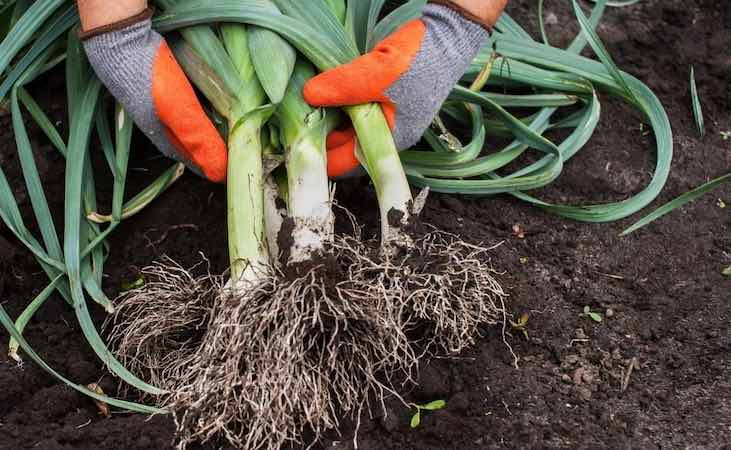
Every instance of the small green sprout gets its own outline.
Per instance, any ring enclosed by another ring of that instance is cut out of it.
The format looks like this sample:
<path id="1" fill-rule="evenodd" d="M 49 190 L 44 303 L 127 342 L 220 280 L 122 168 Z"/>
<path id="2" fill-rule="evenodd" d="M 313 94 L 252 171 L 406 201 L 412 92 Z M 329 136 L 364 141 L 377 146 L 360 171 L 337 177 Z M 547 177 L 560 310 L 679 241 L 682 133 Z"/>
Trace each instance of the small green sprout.
<path id="1" fill-rule="evenodd" d="M 725 142 L 730 139 L 731 139 L 731 131 L 721 131 L 720 134 Z"/>
<path id="2" fill-rule="evenodd" d="M 122 291 L 125 292 L 141 288 L 145 285 L 145 281 L 143 276 L 140 275 L 138 278 L 133 281 L 127 282 L 123 282 L 121 286 L 122 287 Z"/>
<path id="3" fill-rule="evenodd" d="M 584 307 L 584 308 L 582 316 L 584 316 L 588 317 L 595 322 L 600 323 L 604 320 L 603 319 L 602 315 L 596 312 L 591 311 L 591 309 L 588 305 Z"/>
<path id="4" fill-rule="evenodd" d="M 523 333 L 524 337 L 528 340 L 529 339 L 528 330 L 529 314 L 525 313 L 520 316 L 517 322 L 509 320 L 511 327 L 515 330 Z"/>
<path id="5" fill-rule="evenodd" d="M 420 426 L 421 422 L 422 411 L 435 411 L 443 409 L 446 405 L 446 402 L 443 400 L 436 400 L 425 405 L 411 404 L 412 408 L 416 408 L 416 413 L 412 417 L 410 424 L 411 428 L 414 429 L 418 428 Z"/>

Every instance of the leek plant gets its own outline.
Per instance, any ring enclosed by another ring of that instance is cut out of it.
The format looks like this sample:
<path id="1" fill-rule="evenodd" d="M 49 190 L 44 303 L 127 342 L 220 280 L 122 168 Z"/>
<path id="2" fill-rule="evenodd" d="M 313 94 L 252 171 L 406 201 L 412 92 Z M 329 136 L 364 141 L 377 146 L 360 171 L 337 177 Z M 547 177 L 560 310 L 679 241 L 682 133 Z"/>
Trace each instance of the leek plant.
<path id="1" fill-rule="evenodd" d="M 213 29 L 205 25 L 191 27 L 182 31 L 183 38 L 190 48 L 186 50 L 182 44 L 175 46 L 176 56 L 193 82 L 209 99 L 220 115 L 228 121 L 228 137 L 229 159 L 227 182 L 228 208 L 228 235 L 231 278 L 231 287 L 235 289 L 264 277 L 270 263 L 265 231 L 264 208 L 264 175 L 261 131 L 274 110 L 271 105 L 265 105 L 267 94 L 255 71 L 252 53 L 263 59 L 260 52 L 250 52 L 249 45 L 255 35 L 260 42 L 252 43 L 252 47 L 264 48 L 268 40 L 279 40 L 278 36 L 270 34 L 266 36 L 249 32 L 245 26 L 236 24 L 223 24 L 220 29 L 220 41 Z M 294 53 L 272 51 L 267 56 L 269 60 L 267 68 L 277 73 L 285 73 L 284 78 L 274 80 L 286 88 L 294 59 Z M 174 7 L 176 2 L 172 0 L 160 0 L 159 4 L 166 8 Z"/>
<path id="2" fill-rule="evenodd" d="M 727 183 L 731 182 L 731 172 L 708 182 L 684 194 L 662 206 L 635 223 L 623 231 L 620 236 L 627 236 L 650 224 L 681 207 L 692 202 Z M 731 265 L 722 271 L 722 275 L 731 276 Z"/>
<path id="3" fill-rule="evenodd" d="M 76 390 L 111 405 L 140 412 L 155 413 L 161 409 L 105 397 L 65 378 L 44 362 L 23 337 L 23 330 L 34 314 L 56 291 L 68 302 L 75 312 L 83 333 L 93 349 L 109 369 L 130 385 L 144 392 L 158 394 L 162 391 L 133 375 L 108 350 L 90 318 L 87 297 L 111 312 L 113 307 L 101 288 L 102 276 L 109 249 L 105 244 L 106 237 L 119 225 L 125 214 L 124 189 L 127 173 L 126 166 L 130 148 L 131 123 L 122 110 L 118 111 L 113 129 L 105 114 L 95 115 L 95 111 L 106 109 L 107 102 L 100 94 L 100 86 L 80 57 L 82 53 L 73 26 L 79 21 L 74 7 L 63 2 L 15 2 L 14 25 L 0 45 L 0 99 L 10 95 L 11 112 L 19 159 L 41 238 L 39 241 L 30 231 L 22 216 L 4 171 L 0 168 L 0 217 L 17 237 L 35 255 L 51 283 L 28 305 L 15 323 L 0 306 L 0 322 L 11 334 L 10 353 L 13 358 L 20 360 L 18 349 L 22 349 L 25 355 Z M 26 108 L 56 149 L 67 160 L 66 179 L 64 232 L 62 241 L 50 212 L 21 113 L 21 106 Z M 70 135 L 65 139 L 24 87 L 40 76 L 64 62 L 66 67 L 69 101 Z M 114 180 L 114 196 L 111 219 L 103 230 L 86 216 L 97 212 L 96 188 L 88 147 L 90 135 L 95 128 L 99 136 L 106 161 Z M 142 199 L 153 198 L 173 182 L 168 176 L 168 182 L 155 184 L 139 196 L 134 206 L 138 210 L 144 206 Z"/>
<path id="4" fill-rule="evenodd" d="M 666 112 L 657 97 L 645 84 L 617 68 L 594 31 L 607 6 L 606 0 L 597 0 L 591 15 L 588 19 L 575 1 L 573 6 L 583 32 L 564 50 L 536 42 L 506 14 L 502 16 L 489 43 L 475 60 L 463 81 L 468 85 L 476 80 L 485 68 L 489 66 L 489 77 L 483 92 L 471 92 L 464 87 L 457 87 L 450 98 L 452 102 L 467 102 L 480 105 L 487 115 L 485 123 L 494 123 L 495 119 L 516 140 L 488 155 L 466 152 L 467 148 L 447 152 L 439 139 L 431 139 L 428 152 L 420 149 L 406 152 L 402 155 L 410 182 L 415 186 L 430 187 L 432 191 L 477 196 L 487 196 L 506 193 L 559 216 L 587 222 L 609 222 L 627 217 L 643 209 L 657 197 L 666 183 L 672 162 L 673 148 L 672 132 Z M 654 131 L 657 150 L 657 162 L 652 180 L 646 188 L 632 197 L 615 203 L 572 206 L 551 204 L 531 195 L 527 191 L 546 186 L 560 176 L 563 165 L 583 149 L 595 131 L 600 118 L 601 106 L 598 95 L 600 91 L 628 103 L 642 114 Z M 506 173 L 503 169 L 531 149 L 537 150 L 541 156 L 538 160 Z M 567 128 L 572 132 L 558 145 L 542 137 L 544 132 Z M 475 125 L 475 119 L 447 105 L 442 112 L 465 124 Z M 536 93 L 517 95 L 496 94 L 495 89 L 513 89 L 527 86 Z M 506 110 L 513 107 L 533 108 L 535 113 L 516 118 Z M 602 62 L 578 56 L 588 43 Z M 561 119 L 556 118 L 561 107 L 572 107 L 571 114 Z M 491 132 L 497 128 L 490 126 L 485 131 Z M 473 140 L 481 137 L 473 133 Z"/>
<path id="5" fill-rule="evenodd" d="M 302 95 L 304 85 L 315 73 L 314 68 L 306 61 L 300 58 L 297 63 L 282 102 L 279 106 L 277 112 L 282 134 L 282 142 L 286 150 L 287 195 L 288 215 L 291 225 L 281 237 L 288 237 L 292 243 L 281 249 L 290 252 L 284 259 L 289 263 L 304 263 L 326 252 L 326 245 L 332 241 L 334 230 L 334 218 L 331 205 L 330 191 L 327 173 L 327 158 L 325 152 L 325 141 L 327 132 L 331 129 L 324 111 L 310 107 L 305 101 Z"/>

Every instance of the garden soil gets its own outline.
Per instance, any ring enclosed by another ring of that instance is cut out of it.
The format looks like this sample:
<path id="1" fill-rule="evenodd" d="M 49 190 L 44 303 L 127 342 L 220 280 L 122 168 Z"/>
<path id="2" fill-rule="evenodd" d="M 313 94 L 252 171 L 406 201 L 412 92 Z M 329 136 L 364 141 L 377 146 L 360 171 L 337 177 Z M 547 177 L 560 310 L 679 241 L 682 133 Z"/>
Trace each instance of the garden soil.
<path id="1" fill-rule="evenodd" d="M 613 448 L 620 449 L 721 449 L 731 445 L 731 280 L 720 274 L 731 262 L 731 187 L 726 186 L 625 239 L 617 236 L 633 219 L 610 224 L 583 224 L 557 218 L 507 196 L 474 199 L 433 194 L 424 213 L 424 220 L 475 243 L 501 244 L 491 253 L 509 297 L 508 306 L 514 320 L 527 313 L 527 335 L 508 326 L 506 339 L 518 358 L 517 363 L 497 329 L 488 329 L 474 348 L 457 357 L 436 359 L 423 369 L 417 386 L 403 387 L 407 400 L 417 403 L 446 399 L 446 409 L 426 415 L 418 429 L 409 428 L 410 410 L 389 402 L 386 415 L 363 419 L 357 437 L 359 449 Z M 646 82 L 666 105 L 674 129 L 675 161 L 668 185 L 655 206 L 731 170 L 731 138 L 722 135 L 731 128 L 731 8 L 725 0 L 645 0 L 625 9 L 610 8 L 598 30 L 619 66 Z M 0 449 L 56 449 L 172 449 L 174 429 L 171 419 L 114 412 L 111 418 L 100 417 L 94 404 L 48 375 L 30 361 L 19 367 L 3 353 L 0 357 Z M 124 224 L 113 236 L 104 287 L 112 296 L 144 266 L 165 254 L 184 264 L 194 264 L 205 253 L 215 271 L 223 270 L 226 262 L 225 189 L 187 175 L 149 209 Z M 543 198 L 563 202 L 622 200 L 648 183 L 655 163 L 653 136 L 641 127 L 641 117 L 625 105 L 603 96 L 603 120 L 589 146 L 570 162 L 556 185 L 536 193 Z M 28 327 L 27 338 L 51 366 L 82 384 L 98 382 L 108 394 L 118 388 L 88 347 L 69 307 L 54 296 Z M 14 317 L 48 283 L 32 256 L 0 225 L 0 302 Z M 40 169 L 53 210 L 62 218 L 63 162 L 36 128 L 32 130 Z M 378 219 L 374 195 L 365 180 L 340 184 L 337 198 L 373 233 Z M 9 175 L 26 217 L 31 218 L 31 207 L 23 186 L 8 115 L 0 112 L 0 163 Z M 578 30 L 568 1 L 546 1 L 547 32 L 553 45 L 566 45 Z M 137 191 L 166 165 L 139 139 L 134 152 L 128 193 Z M 56 73 L 36 83 L 32 92 L 63 127 L 64 92 L 62 74 Z M 700 139 L 692 115 L 689 81 L 690 66 L 694 66 L 706 118 L 706 136 Z M 536 1 L 513 0 L 508 11 L 537 37 Z M 354 449 L 354 428 L 346 425 L 323 444 L 324 448 Z M 109 178 L 98 180 L 102 199 L 108 200 L 111 189 Z M 581 314 L 586 305 L 604 318 L 600 324 Z M 7 347 L 6 333 L 0 333 L 0 348 Z M 513 231 L 516 225 L 526 230 L 522 239 Z M 100 323 L 104 313 L 94 311 Z"/>

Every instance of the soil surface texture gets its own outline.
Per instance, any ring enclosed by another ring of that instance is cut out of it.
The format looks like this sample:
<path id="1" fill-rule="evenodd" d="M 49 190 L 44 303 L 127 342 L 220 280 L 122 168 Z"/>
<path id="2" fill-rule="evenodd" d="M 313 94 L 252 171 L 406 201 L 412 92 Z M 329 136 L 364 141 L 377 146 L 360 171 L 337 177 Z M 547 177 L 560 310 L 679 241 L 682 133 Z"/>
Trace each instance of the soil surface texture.
<path id="1" fill-rule="evenodd" d="M 494 250 L 493 262 L 502 272 L 513 320 L 527 313 L 526 334 L 507 326 L 507 340 L 518 357 L 517 366 L 498 329 L 488 329 L 474 349 L 451 359 L 435 359 L 421 371 L 419 386 L 407 388 L 406 399 L 421 404 L 442 398 L 447 408 L 425 415 L 418 430 L 408 426 L 413 411 L 399 405 L 388 405 L 388 416 L 363 420 L 357 438 L 357 448 L 367 450 L 529 448 L 700 449 L 730 448 L 731 434 L 731 280 L 720 274 L 731 262 L 731 206 L 731 187 L 726 186 L 629 237 L 619 238 L 618 233 L 638 217 L 611 224 L 581 224 L 554 217 L 507 196 L 476 199 L 432 194 L 423 215 L 425 220 L 470 242 L 501 245 Z M 731 8 L 725 0 L 645 0 L 627 8 L 609 8 L 598 31 L 619 66 L 650 85 L 666 107 L 674 129 L 675 159 L 669 182 L 655 207 L 731 169 L 731 125 Z M 20 367 L 6 357 L 7 334 L 0 334 L 0 449 L 82 450 L 172 448 L 174 427 L 169 418 L 116 413 L 109 419 L 100 416 L 95 405 L 28 362 Z M 141 215 L 125 223 L 113 234 L 105 288 L 111 298 L 144 267 L 165 254 L 185 265 L 197 262 L 202 251 L 211 262 L 213 271 L 224 270 L 227 256 L 224 188 L 187 175 Z M 536 194 L 543 198 L 573 203 L 619 200 L 639 191 L 649 180 L 655 162 L 653 137 L 640 127 L 640 117 L 625 105 L 603 96 L 602 124 L 586 149 L 568 164 L 558 183 Z M 73 313 L 59 297 L 52 298 L 27 328 L 26 337 L 51 366 L 81 384 L 98 382 L 107 393 L 116 393 L 116 381 L 107 374 L 81 334 Z M 0 223 L 0 301 L 14 318 L 48 282 L 30 253 Z M 63 217 L 63 162 L 37 128 L 31 128 L 40 170 L 55 217 Z M 33 213 L 22 180 L 8 114 L 0 112 L 0 160 L 29 223 Z M 377 231 L 377 203 L 366 179 L 340 184 L 337 200 L 355 214 L 367 230 Z M 569 1 L 548 0 L 545 4 L 548 34 L 553 45 L 566 46 L 579 30 Z M 136 140 L 127 192 L 136 192 L 169 162 L 162 160 L 141 140 Z M 65 103 L 62 73 L 54 73 L 35 83 L 32 93 L 52 116 L 63 122 Z M 539 37 L 536 0 L 513 0 L 507 11 L 534 35 Z M 700 139 L 694 123 L 689 90 L 689 69 L 693 65 L 706 118 L 706 136 Z M 323 448 L 353 449 L 353 428 L 346 427 L 323 444 Z M 99 180 L 102 200 L 106 202 L 111 192 L 110 180 Z M 601 324 L 582 314 L 586 305 L 603 317 Z M 516 224 L 526 231 L 522 240 L 513 230 Z M 101 324 L 104 313 L 93 311 Z"/>

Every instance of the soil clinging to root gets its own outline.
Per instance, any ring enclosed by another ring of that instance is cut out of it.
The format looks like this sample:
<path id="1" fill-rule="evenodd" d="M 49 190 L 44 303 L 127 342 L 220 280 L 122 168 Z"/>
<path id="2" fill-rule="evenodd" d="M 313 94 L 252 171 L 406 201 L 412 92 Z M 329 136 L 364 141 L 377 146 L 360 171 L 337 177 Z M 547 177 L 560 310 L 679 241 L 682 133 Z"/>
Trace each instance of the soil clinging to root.
<path id="1" fill-rule="evenodd" d="M 141 288 L 121 296 L 112 335 L 120 358 L 172 393 L 159 402 L 174 412 L 181 445 L 223 437 L 239 448 L 279 449 L 286 444 L 301 444 L 304 432 L 319 438 L 325 431 L 339 427 L 342 417 L 355 418 L 390 396 L 399 399 L 402 383 L 413 380 L 423 357 L 432 353 L 455 354 L 475 342 L 481 326 L 499 324 L 504 318 L 503 292 L 490 265 L 488 249 L 461 241 L 457 236 L 433 230 L 417 238 L 414 247 L 397 256 L 382 258 L 376 241 L 361 241 L 360 236 L 336 238 L 327 256 L 279 270 L 274 268 L 256 284 L 226 289 L 224 276 L 204 274 L 198 278 L 168 259 L 142 271 L 151 281 Z"/>

